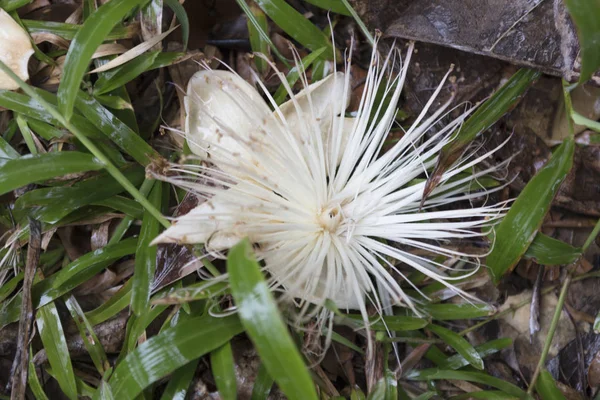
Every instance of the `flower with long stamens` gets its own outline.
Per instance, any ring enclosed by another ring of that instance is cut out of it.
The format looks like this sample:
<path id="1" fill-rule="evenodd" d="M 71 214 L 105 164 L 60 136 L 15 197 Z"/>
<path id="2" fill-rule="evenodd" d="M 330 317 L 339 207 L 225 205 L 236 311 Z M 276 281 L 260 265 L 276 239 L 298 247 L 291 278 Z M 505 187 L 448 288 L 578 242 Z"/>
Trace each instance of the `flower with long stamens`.
<path id="1" fill-rule="evenodd" d="M 273 287 L 305 306 L 316 305 L 315 309 L 322 309 L 329 298 L 341 309 L 358 309 L 366 317 L 369 302 L 381 310 L 392 305 L 416 306 L 402 286 L 410 283 L 404 273 L 411 268 L 465 296 L 452 282 L 476 272 L 481 254 L 469 254 L 442 246 L 444 242 L 456 239 L 484 237 L 505 209 L 505 204 L 463 207 L 473 199 L 485 197 L 489 192 L 475 183 L 494 169 L 476 169 L 477 164 L 489 155 L 466 154 L 442 176 L 439 185 L 421 205 L 426 175 L 434 167 L 441 150 L 452 138 L 470 112 L 466 111 L 448 123 L 450 102 L 433 107 L 445 82 L 441 83 L 414 122 L 393 145 L 383 147 L 395 122 L 396 111 L 412 51 L 412 46 L 402 61 L 397 50 L 382 58 L 374 51 L 358 109 L 352 117 L 345 116 L 351 92 L 349 75 L 338 71 L 311 86 L 302 74 L 305 89 L 295 95 L 282 74 L 278 73 L 290 96 L 289 102 L 278 106 L 264 86 L 261 93 L 231 71 L 203 70 L 193 76 L 187 90 L 185 135 L 190 148 L 203 162 L 172 166 L 169 181 L 192 190 L 206 201 L 180 218 L 153 243 L 202 243 L 209 252 L 224 257 L 227 249 L 246 236 L 255 244 L 258 257 L 263 261 Z M 388 102 L 379 101 L 377 93 L 383 88 Z"/>

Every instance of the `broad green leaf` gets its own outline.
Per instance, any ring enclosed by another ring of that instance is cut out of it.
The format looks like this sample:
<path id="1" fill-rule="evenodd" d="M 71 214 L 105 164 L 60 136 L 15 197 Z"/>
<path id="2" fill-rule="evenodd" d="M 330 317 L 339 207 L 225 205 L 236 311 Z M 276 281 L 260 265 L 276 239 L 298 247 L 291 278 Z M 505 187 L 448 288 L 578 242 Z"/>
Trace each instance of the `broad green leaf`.
<path id="1" fill-rule="evenodd" d="M 541 73 L 537 71 L 528 69 L 520 69 L 497 91 L 487 100 L 467 119 L 454 139 L 443 148 L 434 171 L 427 180 L 425 191 L 424 198 L 436 187 L 443 174 L 461 155 L 465 147 L 480 133 L 488 129 L 500 119 L 503 115 L 514 107 L 527 90 L 539 77 Z"/>
<path id="2" fill-rule="evenodd" d="M 28 155 L 13 159 L 0 162 L 0 195 L 34 182 L 41 182 L 53 178 L 69 174 L 82 172 L 99 170 L 103 168 L 102 163 L 91 155 L 73 151 L 65 151 L 63 152 L 55 152 L 33 155 Z"/>
<path id="3" fill-rule="evenodd" d="M 528 400 L 533 399 L 527 393 L 518 387 L 501 379 L 493 377 L 485 373 L 480 372 L 445 370 L 434 368 L 431 369 L 415 370 L 409 373 L 406 378 L 410 380 L 421 381 L 427 381 L 440 379 L 447 380 L 459 380 L 483 384 L 499 389 L 508 394 L 514 396 L 519 399 Z"/>
<path id="4" fill-rule="evenodd" d="M 59 110 L 68 121 L 72 118 L 75 101 L 80 86 L 93 54 L 115 26 L 134 8 L 144 4 L 149 0 L 112 0 L 101 6 L 91 15 L 87 19 L 78 31 L 70 45 L 65 61 L 62 78 L 58 90 Z"/>
<path id="5" fill-rule="evenodd" d="M 128 126 L 107 109 L 102 106 L 99 102 L 87 94 L 80 92 L 75 100 L 77 109 L 93 124 L 99 128 L 107 137 L 126 153 L 132 157 L 143 166 L 146 166 L 154 161 L 158 161 L 163 158 L 145 141 Z"/>
<path id="6" fill-rule="evenodd" d="M 50 21 L 32 20 L 22 20 L 24 25 L 30 33 L 49 33 L 54 34 L 68 40 L 72 40 L 75 36 L 81 27 L 81 25 Z M 104 40 L 107 41 L 111 41 L 130 38 L 138 34 L 137 30 L 135 26 L 117 26 L 107 34 Z"/>
<path id="7" fill-rule="evenodd" d="M 333 59 L 334 49 L 328 37 L 317 27 L 283 0 L 254 0 L 258 5 L 278 26 L 295 40 L 305 47 L 314 51 L 326 46 L 327 50 L 325 56 L 328 59 Z"/>
<path id="8" fill-rule="evenodd" d="M 246 238 L 230 249 L 227 261 L 227 268 L 230 278 L 231 291 L 237 307 L 239 316 L 246 330 L 267 370 L 277 383 L 284 394 L 291 400 L 309 400 L 318 398 L 311 378 L 299 352 L 290 336 L 286 326 L 281 317 L 268 286 L 261 273 L 258 262 L 254 259 L 249 241 Z"/>
<path id="9" fill-rule="evenodd" d="M 133 282 L 131 302 L 131 308 L 138 317 L 147 312 L 149 305 L 151 287 L 156 268 L 157 250 L 157 246 L 150 246 L 150 242 L 157 237 L 160 229 L 160 224 L 147 210 L 144 214 L 135 257 L 135 271 L 133 277 Z M 157 209 L 161 209 L 162 195 L 162 182 L 156 181 L 148 199 Z"/>
<path id="10" fill-rule="evenodd" d="M 258 370 L 257 375 L 254 382 L 251 396 L 251 400 L 267 400 L 273 385 L 274 381 L 267 370 L 264 363 L 261 363 Z"/>
<path id="11" fill-rule="evenodd" d="M 473 366 L 478 369 L 483 370 L 484 366 L 483 360 L 479 354 L 468 341 L 449 329 L 436 325 L 428 325 L 427 329 L 428 329 L 434 333 L 439 337 L 448 345 L 452 348 Z"/>
<path id="12" fill-rule="evenodd" d="M 568 11 L 576 26 L 580 45 L 581 59 L 581 73 L 579 82 L 583 83 L 589 79 L 600 67 L 600 1 L 596 0 L 565 0 Z"/>
<path id="13" fill-rule="evenodd" d="M 77 388 L 74 374 L 64 333 L 56 306 L 51 302 L 42 307 L 37 310 L 36 319 L 37 326 L 49 363 L 55 373 L 55 377 L 65 395 L 72 400 L 77 400 Z"/>
<path id="14" fill-rule="evenodd" d="M 321 8 L 341 15 L 350 16 L 351 14 L 341 0 L 304 0 L 307 2 Z"/>
<path id="15" fill-rule="evenodd" d="M 550 373 L 544 368 L 541 372 L 535 385 L 536 392 L 540 395 L 543 400 L 566 400 L 566 398 L 563 394 L 558 388 L 555 381 Z"/>
<path id="16" fill-rule="evenodd" d="M 464 319 L 469 319 L 483 317 L 491 315 L 495 310 L 494 308 L 485 304 L 476 304 L 464 303 L 460 304 L 444 303 L 437 303 L 435 304 L 425 304 L 421 306 L 422 310 L 434 320 L 442 321 Z"/>
<path id="17" fill-rule="evenodd" d="M 315 60 L 325 52 L 326 48 L 324 47 L 312 52 L 308 55 L 303 58 L 301 62 L 302 67 L 303 71 L 298 71 L 298 66 L 294 66 L 288 73 L 286 77 L 286 80 L 290 88 L 292 88 L 300 77 L 300 72 L 306 71 Z M 287 97 L 288 92 L 283 82 L 278 88 L 273 97 L 276 104 L 281 105 Z"/>
<path id="18" fill-rule="evenodd" d="M 101 249 L 86 254 L 69 264 L 58 272 L 51 276 L 34 284 L 32 288 L 32 301 L 34 309 L 45 305 L 51 302 L 72 290 L 95 275 L 120 258 L 129 255 L 134 254 L 137 246 L 137 238 L 128 238 L 119 243 L 113 245 L 109 245 Z M 9 302 L 3 303 L 0 309 L 0 328 L 18 320 L 22 301 L 21 292 Z"/>
<path id="19" fill-rule="evenodd" d="M 235 400 L 237 397 L 237 386 L 234 359 L 231 344 L 227 343 L 222 346 L 212 351 L 210 355 L 210 359 L 211 363 L 213 376 L 219 393 L 223 400 Z"/>
<path id="20" fill-rule="evenodd" d="M 574 140 L 569 138 L 556 150 L 548 162 L 528 183 L 495 230 L 494 246 L 486 261 L 489 270 L 495 282 L 498 282 L 504 273 L 514 267 L 534 239 L 553 200 L 562 182 L 570 170 L 573 162 L 574 146 Z"/>
<path id="21" fill-rule="evenodd" d="M 475 347 L 475 349 L 481 358 L 483 358 L 489 355 L 499 352 L 499 351 L 512 345 L 512 339 L 508 338 L 502 338 L 500 339 L 492 340 L 488 342 L 481 345 Z M 437 364 L 440 369 L 458 369 L 464 367 L 470 363 L 460 354 L 456 354 L 451 356 Z"/>
<path id="22" fill-rule="evenodd" d="M 202 317 L 191 318 L 163 331 L 145 342 L 132 352 L 120 363 L 116 367 L 109 380 L 114 398 L 121 400 L 131 400 L 136 398 L 147 386 L 179 368 L 221 346 L 243 331 L 237 316 L 230 316 L 222 318 Z"/>
<path id="23" fill-rule="evenodd" d="M 554 265 L 569 264 L 575 261 L 581 254 L 581 249 L 570 245 L 566 243 L 538 232 L 530 246 L 527 249 L 524 255 L 527 259 L 532 259 L 539 264 L 546 265 Z"/>
<path id="24" fill-rule="evenodd" d="M 163 400 L 185 400 L 188 389 L 195 374 L 197 366 L 200 360 L 199 359 L 192 361 L 188 364 L 181 367 L 174 372 L 173 373 L 160 399 Z"/>

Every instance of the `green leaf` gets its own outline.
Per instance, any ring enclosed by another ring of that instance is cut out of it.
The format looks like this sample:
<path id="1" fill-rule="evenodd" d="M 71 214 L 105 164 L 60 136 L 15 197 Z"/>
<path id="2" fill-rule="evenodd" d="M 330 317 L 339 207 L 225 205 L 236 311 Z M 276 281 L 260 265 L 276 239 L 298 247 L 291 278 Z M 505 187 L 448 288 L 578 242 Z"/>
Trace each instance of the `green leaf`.
<path id="1" fill-rule="evenodd" d="M 66 341 L 60 319 L 55 305 L 51 302 L 38 309 L 36 319 L 38 329 L 49 363 L 55 372 L 55 376 L 61 389 L 67 397 L 73 400 L 77 400 L 77 387 Z"/>
<path id="2" fill-rule="evenodd" d="M 31 356 L 28 363 L 28 386 L 31 390 L 37 400 L 48 400 L 48 398 L 44 391 L 37 375 L 36 368 L 34 364 Z M 30 346 L 30 356 L 33 351 Z"/>
<path id="3" fill-rule="evenodd" d="M 75 100 L 77 109 L 94 125 L 98 127 L 105 135 L 119 147 L 142 165 L 146 166 L 154 161 L 163 159 L 149 144 L 138 135 L 128 126 L 107 109 L 102 106 L 99 102 L 81 91 Z"/>
<path id="4" fill-rule="evenodd" d="M 50 21 L 32 20 L 22 20 L 24 25 L 30 33 L 50 33 L 61 37 L 68 40 L 72 40 L 75 36 L 81 27 L 81 25 Z M 117 26 L 103 39 L 106 41 L 112 41 L 122 39 L 130 38 L 139 33 L 134 26 L 124 27 L 126 26 Z"/>
<path id="5" fill-rule="evenodd" d="M 493 377 L 485 373 L 480 372 L 445 370 L 434 368 L 431 369 L 415 370 L 409 373 L 406 378 L 410 380 L 421 381 L 440 380 L 438 379 L 451 380 L 459 380 L 478 383 L 494 387 L 519 399 L 528 400 L 533 399 L 527 393 L 518 387 L 501 379 Z"/>
<path id="6" fill-rule="evenodd" d="M 459 395 L 450 397 L 449 400 L 468 400 L 475 399 L 498 400 L 518 400 L 518 397 L 511 395 L 505 393 L 501 391 L 480 391 L 476 392 L 472 392 L 466 393 Z"/>
<path id="7" fill-rule="evenodd" d="M 412 331 L 421 329 L 428 325 L 429 321 L 425 319 L 411 316 L 394 315 L 390 316 L 385 315 L 370 322 L 370 329 L 378 331 L 394 331 L 398 332 L 403 331 Z M 364 326 L 363 316 L 356 314 L 343 315 L 343 316 L 351 319 L 356 322 L 358 328 Z"/>
<path id="8" fill-rule="evenodd" d="M 197 366 L 200 360 L 197 359 L 178 369 L 173 373 L 161 397 L 161 400 L 185 400 L 188 389 L 196 371 Z"/>
<path id="9" fill-rule="evenodd" d="M 514 107 L 527 90 L 539 77 L 541 73 L 537 71 L 528 69 L 520 69 L 497 91 L 487 100 L 467 119 L 454 139 L 443 148 L 434 171 L 430 176 L 427 181 L 424 198 L 436 187 L 443 174 L 461 155 L 465 147 L 480 133 L 488 129 L 506 113 Z"/>
<path id="10" fill-rule="evenodd" d="M 569 138 L 556 150 L 548 162 L 528 183 L 496 229 L 493 249 L 487 258 L 486 263 L 494 281 L 498 282 L 504 273 L 514 267 L 534 239 L 552 202 L 562 182 L 572 167 L 574 150 L 574 140 Z"/>
<path id="11" fill-rule="evenodd" d="M 227 261 L 227 268 L 230 278 L 231 291 L 237 307 L 239 316 L 250 338 L 254 343 L 258 353 L 267 370 L 277 383 L 284 394 L 292 400 L 309 400 L 318 398 L 312 380 L 304 363 L 279 313 L 268 286 L 261 273 L 259 265 L 252 255 L 251 246 L 248 240 L 244 239 L 230 249 Z"/>
<path id="12" fill-rule="evenodd" d="M 429 325 L 427 328 L 441 338 L 445 343 L 451 347 L 474 367 L 483 371 L 484 365 L 483 360 L 479 354 L 467 340 L 450 330 L 437 325 Z"/>
<path id="13" fill-rule="evenodd" d="M 149 307 L 150 291 L 156 268 L 157 250 L 157 246 L 150 246 L 150 242 L 157 237 L 160 229 L 160 224 L 150 213 L 146 211 L 143 218 L 142 225 L 139 237 L 135 260 L 135 271 L 133 277 L 133 284 L 131 302 L 131 307 L 134 313 L 139 316 L 145 313 Z M 162 195 L 162 182 L 156 181 L 148 199 L 157 209 L 161 209 Z"/>
<path id="14" fill-rule="evenodd" d="M 152 304 L 183 304 L 195 301 L 207 299 L 219 294 L 226 294 L 226 289 L 230 286 L 225 282 L 219 282 L 201 281 L 196 283 L 169 291 L 156 296 L 152 300 Z"/>
<path id="15" fill-rule="evenodd" d="M 32 289 L 32 301 L 34 309 L 45 305 L 53 301 L 86 281 L 120 258 L 129 255 L 134 254 L 137 246 L 137 238 L 129 238 L 113 245 L 108 245 L 101 249 L 85 254 L 62 269 L 58 272 L 45 279 L 35 283 Z M 0 328 L 18 320 L 22 301 L 21 292 L 8 303 L 3 303 L 0 312 Z"/>
<path id="16" fill-rule="evenodd" d="M 0 195 L 34 182 L 41 182 L 53 178 L 69 174 L 82 172 L 99 170 L 103 168 L 102 163 L 91 155 L 73 151 L 65 151 L 63 152 L 55 152 L 33 155 L 28 155 L 13 159 L 0 162 Z"/>
<path id="17" fill-rule="evenodd" d="M 600 122 L 589 119 L 574 111 L 570 114 L 572 119 L 575 124 L 584 126 L 597 132 L 600 132 Z"/>
<path id="18" fill-rule="evenodd" d="M 266 17 L 262 10 L 253 2 L 250 1 L 249 8 L 254 17 L 254 20 L 248 19 L 247 23 L 251 48 L 254 53 L 261 53 L 268 57 L 269 54 L 269 41 L 264 40 L 260 30 L 268 36 L 268 22 Z M 263 74 L 267 71 L 269 67 L 266 61 L 259 57 L 255 57 L 254 60 L 258 71 Z M 259 26 L 255 25 L 256 22 Z"/>
<path id="19" fill-rule="evenodd" d="M 434 320 L 442 321 L 464 319 L 469 319 L 483 317 L 491 315 L 496 310 L 492 307 L 485 304 L 477 304 L 463 303 L 459 304 L 443 303 L 437 304 L 425 304 L 421 306 L 422 310 Z"/>
<path id="20" fill-rule="evenodd" d="M 600 68 L 600 1 L 596 0 L 565 0 L 568 11 L 576 26 L 580 45 L 581 59 L 581 73 L 579 82 L 583 83 L 591 78 L 592 74 Z"/>
<path id="21" fill-rule="evenodd" d="M 189 20 L 186 12 L 184 7 L 176 0 L 164 0 L 164 4 L 171 8 L 178 20 L 181 26 L 182 31 L 183 49 L 185 51 L 188 45 L 190 28 L 189 24 Z"/>
<path id="22" fill-rule="evenodd" d="M 569 264 L 575 261 L 581 254 L 581 249 L 570 245 L 559 240 L 550 237 L 540 232 L 538 232 L 530 246 L 527 249 L 524 255 L 527 259 L 532 259 L 539 264 L 552 266 L 553 265 Z"/>
<path id="23" fill-rule="evenodd" d="M 307 2 L 321 8 L 338 14 L 347 16 L 351 16 L 351 14 L 341 0 L 304 0 Z"/>
<path id="24" fill-rule="evenodd" d="M 223 400 L 235 400 L 237 397 L 237 387 L 234 360 L 231 344 L 227 342 L 226 344 L 216 349 L 211 353 L 210 358 L 213 376 L 220 396 Z"/>
<path id="25" fill-rule="evenodd" d="M 255 381 L 253 387 L 251 396 L 251 400 L 267 400 L 273 385 L 274 381 L 267 370 L 264 363 L 261 363 L 259 367 Z"/>
<path id="26" fill-rule="evenodd" d="M 91 325 L 94 326 L 111 318 L 127 307 L 130 303 L 133 280 L 131 279 L 126 282 L 110 299 L 97 308 L 86 313 L 86 316 Z"/>
<path id="27" fill-rule="evenodd" d="M 382 377 L 375 385 L 370 392 L 367 397 L 367 400 L 387 400 L 386 397 L 386 380 Z"/>
<path id="28" fill-rule="evenodd" d="M 555 381 L 550 373 L 546 369 L 542 369 L 535 385 L 536 392 L 540 395 L 543 400 L 566 400 L 566 398 L 563 394 L 558 388 Z"/>
<path id="29" fill-rule="evenodd" d="M 243 331 L 237 316 L 230 316 L 222 318 L 202 317 L 194 317 L 165 330 L 145 342 L 132 352 L 120 363 L 116 367 L 109 381 L 114 398 L 121 400 L 132 400 L 141 393 L 143 389 L 177 369 L 221 346 Z"/>
<path id="30" fill-rule="evenodd" d="M 32 2 L 34 0 L 0 0 L 0 9 L 2 9 L 7 12 L 13 11 L 28 4 Z"/>
<path id="31" fill-rule="evenodd" d="M 324 47 L 310 53 L 310 54 L 304 57 L 301 62 L 303 72 L 307 70 L 314 61 L 325 52 L 326 48 Z M 278 88 L 273 97 L 276 104 L 281 105 L 287 97 L 288 92 L 283 82 Z M 288 85 L 292 88 L 300 77 L 300 71 L 298 70 L 298 66 L 294 66 L 287 74 L 286 78 Z"/>
<path id="32" fill-rule="evenodd" d="M 91 15 L 87 19 L 78 31 L 70 45 L 65 61 L 62 79 L 58 88 L 59 110 L 67 120 L 71 119 L 77 94 L 80 86 L 93 54 L 115 26 L 134 8 L 144 4 L 149 0 L 112 0 L 101 6 Z"/>
<path id="33" fill-rule="evenodd" d="M 475 347 L 475 349 L 481 358 L 483 358 L 489 355 L 499 352 L 499 351 L 512 345 L 512 339 L 508 338 L 502 338 L 500 339 L 492 340 L 488 342 L 481 345 Z M 437 366 L 441 369 L 458 369 L 464 367 L 470 363 L 460 354 L 455 354 L 440 362 Z"/>
<path id="34" fill-rule="evenodd" d="M 326 46 L 327 50 L 325 57 L 328 59 L 333 59 L 334 53 L 334 49 L 328 37 L 317 27 L 283 0 L 254 0 L 258 5 L 278 26 L 295 40 L 307 48 L 314 51 Z"/>
<path id="35" fill-rule="evenodd" d="M 94 86 L 94 95 L 101 95 L 112 91 L 136 78 L 152 66 L 157 57 L 160 52 L 155 51 L 143 54 L 126 63 L 125 64 L 107 72 L 100 74 L 100 78 L 96 82 Z"/>

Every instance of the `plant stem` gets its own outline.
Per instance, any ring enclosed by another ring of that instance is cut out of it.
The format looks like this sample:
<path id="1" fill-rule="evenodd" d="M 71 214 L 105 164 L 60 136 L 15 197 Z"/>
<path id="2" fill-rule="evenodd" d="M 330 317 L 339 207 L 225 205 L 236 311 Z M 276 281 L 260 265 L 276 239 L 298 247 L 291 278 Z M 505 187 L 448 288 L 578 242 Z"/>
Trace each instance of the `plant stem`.
<path id="1" fill-rule="evenodd" d="M 531 394 L 535 387 L 536 382 L 545 364 L 546 358 L 550 349 L 555 332 L 557 328 L 565 301 L 569 286 L 572 281 L 572 274 L 569 272 L 562 286 L 558 301 L 544 345 L 540 358 L 532 378 L 527 392 Z"/>
<path id="2" fill-rule="evenodd" d="M 76 127 L 71 124 L 54 106 L 47 102 L 40 96 L 27 84 L 22 80 L 9 68 L 0 60 L 0 69 L 16 82 L 17 82 L 23 91 L 45 108 L 47 112 L 74 135 L 104 166 L 104 167 L 123 188 L 166 228 L 171 225 L 163 216 L 160 211 L 155 208 L 121 172 L 118 168 L 114 166 L 111 162 L 91 140 L 87 137 Z"/>

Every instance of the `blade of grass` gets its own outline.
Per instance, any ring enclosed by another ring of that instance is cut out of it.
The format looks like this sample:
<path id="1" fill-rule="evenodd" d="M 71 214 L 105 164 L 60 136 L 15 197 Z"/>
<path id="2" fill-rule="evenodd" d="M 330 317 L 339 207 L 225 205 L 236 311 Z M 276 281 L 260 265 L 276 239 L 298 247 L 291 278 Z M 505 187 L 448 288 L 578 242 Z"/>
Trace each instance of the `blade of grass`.
<path id="1" fill-rule="evenodd" d="M 254 382 L 251 396 L 251 400 L 267 400 L 268 398 L 274 382 L 273 378 L 270 376 L 264 363 L 261 363 L 258 370 L 257 375 Z"/>
<path id="2" fill-rule="evenodd" d="M 90 311 L 85 314 L 91 325 L 94 326 L 107 320 L 113 317 L 128 306 L 129 306 L 131 297 L 131 289 L 134 281 L 131 279 L 126 282 L 110 299 L 95 309 Z"/>
<path id="3" fill-rule="evenodd" d="M 422 306 L 423 311 L 433 319 L 439 321 L 443 321 L 463 319 L 470 319 L 488 316 L 492 314 L 496 310 L 492 307 L 485 304 L 474 304 L 466 303 L 458 304 L 444 303 L 442 304 L 427 304 Z"/>
<path id="4" fill-rule="evenodd" d="M 236 315 L 222 318 L 204 317 L 191 318 L 163 331 L 145 342 L 125 358 L 121 363 L 117 365 L 109 381 L 114 399 L 133 399 L 142 392 L 144 388 L 175 370 L 226 343 L 233 337 L 244 331 Z M 97 394 L 94 399 L 98 398 Z"/>
<path id="5" fill-rule="evenodd" d="M 101 75 L 94 85 L 94 95 L 101 95 L 112 91 L 121 86 L 122 86 L 136 78 L 152 66 L 160 52 L 154 51 L 139 56 L 123 65 Z"/>
<path id="6" fill-rule="evenodd" d="M 0 61 L 0 69 L 4 72 L 12 79 L 17 82 L 23 91 L 42 105 L 44 109 L 74 134 L 81 143 L 98 159 L 103 163 L 106 170 L 138 201 L 167 229 L 170 224 L 157 209 L 152 206 L 148 201 L 123 175 L 98 148 L 95 144 L 88 139 L 78 128 L 69 122 L 69 120 L 63 117 L 60 112 L 47 102 L 34 90 L 17 76 L 13 71 Z M 102 7 L 121 2 L 117 0 L 106 4 Z"/>
<path id="7" fill-rule="evenodd" d="M 545 369 L 543 369 L 535 386 L 536 392 L 540 395 L 543 400 L 566 400 L 566 398 L 558 388 L 555 381 L 550 373 Z"/>
<path id="8" fill-rule="evenodd" d="M 326 48 L 322 48 L 314 51 L 305 57 L 301 61 L 303 72 L 307 70 L 313 62 L 325 52 Z M 281 105 L 287 97 L 288 93 L 285 87 L 282 82 L 273 96 L 275 101 L 279 105 Z M 298 66 L 294 66 L 288 73 L 286 77 L 287 82 L 290 87 L 293 87 L 299 78 L 300 76 L 300 71 L 298 71 Z"/>
<path id="9" fill-rule="evenodd" d="M 323 9 L 328 10 L 334 13 L 347 16 L 352 16 L 348 9 L 344 4 L 342 0 L 305 0 L 306 2 L 314 5 Z"/>
<path id="10" fill-rule="evenodd" d="M 55 152 L 33 155 L 28 155 L 18 158 L 6 161 L 0 165 L 0 195 L 7 193 L 15 189 L 29 184 L 35 182 L 40 182 L 49 179 L 68 174 L 89 171 L 94 171 L 102 169 L 104 165 L 92 156 L 87 154 L 73 151 L 67 151 L 63 152 Z"/>
<path id="11" fill-rule="evenodd" d="M 156 268 L 157 246 L 150 246 L 150 243 L 159 233 L 160 226 L 158 222 L 147 210 L 144 214 L 135 257 L 135 269 L 133 277 L 133 283 L 131 301 L 131 309 L 138 317 L 147 312 L 149 306 L 150 292 Z M 162 182 L 156 182 L 149 196 L 149 200 L 157 209 L 161 209 L 162 197 Z"/>
<path id="12" fill-rule="evenodd" d="M 161 400 L 185 400 L 187 392 L 196 371 L 197 366 L 199 362 L 199 358 L 178 369 L 173 373 L 160 399 Z"/>
<path id="13" fill-rule="evenodd" d="M 269 42 L 265 41 L 261 35 L 261 31 L 265 32 L 268 37 L 268 21 L 263 11 L 253 1 L 249 3 L 249 8 L 259 26 L 259 30 L 249 18 L 247 23 L 251 48 L 254 53 L 261 53 L 269 57 Z M 263 74 L 267 71 L 269 67 L 266 61 L 258 56 L 253 59 L 260 74 Z"/>
<path id="14" fill-rule="evenodd" d="M 63 393 L 71 400 L 78 400 L 76 382 L 72 366 L 65 337 L 57 309 L 53 302 L 51 302 L 38 309 L 36 319 L 38 330 L 49 362 L 55 373 L 55 377 Z"/>
<path id="15" fill-rule="evenodd" d="M 81 27 L 81 25 L 66 23 L 49 21 L 31 20 L 22 20 L 24 25 L 30 33 L 49 33 L 54 34 L 68 40 L 72 40 L 75 36 Z M 130 38 L 137 34 L 135 27 L 116 26 L 105 36 L 104 41 L 111 41 Z"/>
<path id="16" fill-rule="evenodd" d="M 436 325 L 428 325 L 427 329 L 431 331 L 441 338 L 444 342 L 455 350 L 459 354 L 463 357 L 474 367 L 480 370 L 484 370 L 484 364 L 482 358 L 472 345 L 468 341 L 449 329 Z"/>
<path id="17" fill-rule="evenodd" d="M 44 391 L 37 375 L 36 368 L 32 360 L 32 357 L 30 357 L 28 365 L 28 386 L 36 399 L 37 400 L 48 400 L 48 398 Z M 30 347 L 30 355 L 32 353 Z"/>
<path id="18" fill-rule="evenodd" d="M 512 345 L 512 339 L 508 338 L 502 338 L 500 339 L 492 340 L 488 342 L 481 345 L 475 347 L 475 349 L 478 353 L 481 358 L 485 357 L 489 355 L 494 354 L 505 348 L 506 348 Z M 439 369 L 458 369 L 464 367 L 470 363 L 460 354 L 456 354 L 447 358 L 438 364 Z"/>
<path id="19" fill-rule="evenodd" d="M 183 50 L 187 50 L 190 29 L 188 16 L 183 6 L 176 0 L 164 0 L 164 4 L 168 6 L 174 13 L 181 26 L 182 30 Z"/>
<path id="20" fill-rule="evenodd" d="M 58 91 L 59 109 L 64 118 L 69 121 L 72 115 L 79 88 L 94 52 L 112 30 L 133 8 L 144 5 L 148 0 L 113 0 L 104 4 L 88 17 L 75 36 L 72 41 L 64 63 L 63 78 L 60 83 Z"/>
<path id="21" fill-rule="evenodd" d="M 230 249 L 227 261 L 227 268 L 230 278 L 231 291 L 237 307 L 239 316 L 262 361 L 270 374 L 277 383 L 285 395 L 292 400 L 299 399 L 306 400 L 317 399 L 315 388 L 307 369 L 279 313 L 268 286 L 261 273 L 257 262 L 252 255 L 250 243 L 246 238 Z"/>
<path id="22" fill-rule="evenodd" d="M 534 239 L 553 200 L 562 182 L 572 167 L 575 144 L 573 138 L 567 138 L 563 143 L 554 153 L 546 165 L 528 183 L 496 229 L 494 246 L 486 261 L 490 273 L 494 281 L 498 282 L 504 273 L 514 267 Z"/>
<path id="23" fill-rule="evenodd" d="M 540 232 L 538 232 L 530 246 L 527 249 L 524 255 L 525 258 L 532 259 L 539 264 L 552 266 L 553 265 L 569 264 L 575 261 L 581 254 L 581 248 L 577 248 L 559 240 L 550 237 Z"/>
<path id="24" fill-rule="evenodd" d="M 223 400 L 233 400 L 237 399 L 237 386 L 234 361 L 231 343 L 227 343 L 222 346 L 212 351 L 210 357 L 212 371 L 219 394 Z"/>
<path id="25" fill-rule="evenodd" d="M 592 75 L 600 66 L 600 2 L 587 0 L 565 0 L 568 11 L 576 26 L 580 45 L 581 57 L 581 73 L 579 82 L 582 83 L 588 80 Z"/>

